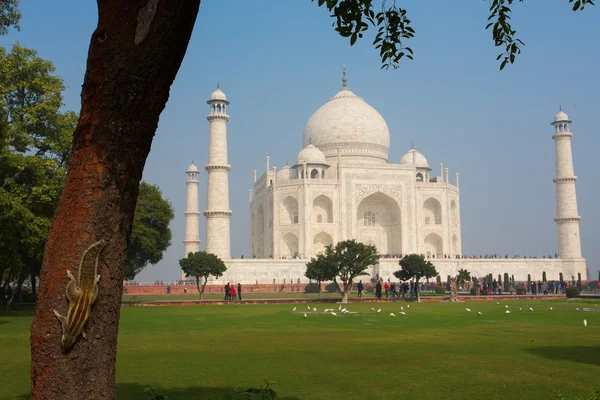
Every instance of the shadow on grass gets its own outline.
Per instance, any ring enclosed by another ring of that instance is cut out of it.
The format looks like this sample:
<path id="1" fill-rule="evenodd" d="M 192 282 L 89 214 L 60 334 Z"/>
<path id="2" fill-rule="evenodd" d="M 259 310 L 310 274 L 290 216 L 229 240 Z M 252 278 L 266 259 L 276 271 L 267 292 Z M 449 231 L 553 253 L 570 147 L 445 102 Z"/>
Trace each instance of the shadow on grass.
<path id="1" fill-rule="evenodd" d="M 552 360 L 558 360 L 573 361 L 581 363 L 600 366 L 600 347 L 588 346 L 545 346 L 543 347 L 539 347 L 531 348 L 526 350 L 528 353 L 546 358 Z"/>
<path id="2" fill-rule="evenodd" d="M 203 387 L 194 386 L 192 387 L 164 389 L 156 388 L 156 393 L 166 396 L 171 400 L 224 400 L 226 395 L 235 393 L 233 388 Z M 148 400 L 149 396 L 143 391 L 153 385 L 147 384 L 147 385 L 131 383 L 121 383 L 117 385 L 117 399 L 138 400 Z M 302 400 L 297 397 L 288 397 L 279 395 L 277 400 Z M 277 391 L 276 384 L 273 389 Z"/>

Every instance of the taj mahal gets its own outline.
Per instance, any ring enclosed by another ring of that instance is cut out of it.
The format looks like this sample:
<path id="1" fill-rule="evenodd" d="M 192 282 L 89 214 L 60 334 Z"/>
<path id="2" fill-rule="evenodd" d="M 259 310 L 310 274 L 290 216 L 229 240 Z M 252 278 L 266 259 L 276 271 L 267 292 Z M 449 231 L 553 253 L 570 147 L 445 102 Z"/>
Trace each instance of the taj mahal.
<path id="1" fill-rule="evenodd" d="M 572 161 L 570 119 L 562 110 L 553 118 L 551 136 L 555 143 L 556 222 L 558 233 L 558 259 L 465 259 L 462 252 L 459 173 L 450 176 L 449 169 L 442 164 L 434 170 L 425 156 L 414 148 L 410 148 L 397 163 L 389 161 L 390 133 L 384 118 L 362 98 L 348 89 L 345 69 L 341 89 L 309 118 L 303 133 L 303 144 L 294 163 L 277 170 L 266 156 L 266 170 L 259 177 L 254 169 L 253 186 L 249 191 L 249 259 L 232 259 L 230 253 L 229 202 L 227 140 L 226 125 L 230 118 L 227 113 L 230 102 L 218 87 L 209 98 L 209 156 L 205 169 L 208 175 L 207 182 L 206 235 L 205 250 L 222 258 L 228 267 L 225 275 L 214 283 L 229 281 L 243 284 L 308 281 L 304 274 L 306 263 L 329 246 L 346 239 L 353 239 L 376 246 L 383 259 L 369 270 L 370 277 L 393 278 L 393 272 L 399 269 L 398 258 L 411 253 L 422 254 L 433 262 L 441 276 L 454 275 L 463 267 L 476 276 L 509 273 L 517 280 L 540 279 L 545 271 L 549 280 L 557 280 L 561 272 L 567 280 L 579 275 L 587 280 L 586 262 L 581 253 L 574 170 Z M 187 193 L 185 255 L 200 250 L 198 196 L 199 170 L 193 163 L 187 170 Z"/>

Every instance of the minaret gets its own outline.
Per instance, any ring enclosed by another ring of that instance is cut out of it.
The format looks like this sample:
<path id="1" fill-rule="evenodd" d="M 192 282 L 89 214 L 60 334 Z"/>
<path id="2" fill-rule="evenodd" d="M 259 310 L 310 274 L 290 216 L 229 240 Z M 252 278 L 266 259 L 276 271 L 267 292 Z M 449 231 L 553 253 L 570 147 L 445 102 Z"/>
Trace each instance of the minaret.
<path id="1" fill-rule="evenodd" d="M 558 253 L 560 258 L 570 259 L 573 258 L 581 258 L 581 250 L 579 226 L 579 222 L 581 218 L 578 214 L 575 183 L 577 178 L 574 174 L 571 145 L 572 134 L 570 131 L 570 121 L 568 115 L 561 110 L 554 118 L 554 121 L 550 124 L 554 126 L 554 133 L 552 137 L 555 142 L 555 165 L 556 175 L 553 181 L 556 185 L 556 218 L 554 219 L 557 224 L 558 238 Z"/>
<path id="2" fill-rule="evenodd" d="M 231 119 L 226 113 L 226 108 L 230 104 L 225 95 L 218 87 L 211 95 L 210 100 L 206 101 L 209 106 L 209 114 L 207 118 L 210 124 L 209 155 L 207 164 L 205 168 L 208 173 L 207 208 L 204 212 L 206 219 L 206 252 L 215 254 L 222 259 L 230 259 L 230 217 L 232 213 L 229 207 L 228 175 L 230 168 L 227 157 L 226 123 Z"/>
<path id="3" fill-rule="evenodd" d="M 200 247 L 199 232 L 199 215 L 198 198 L 199 172 L 197 167 L 192 163 L 188 168 L 187 173 L 187 178 L 186 182 L 187 186 L 187 199 L 186 210 L 184 213 L 186 222 L 184 246 L 184 257 L 187 257 L 190 252 L 198 252 Z M 182 271 L 182 280 L 186 279 L 185 275 Z"/>

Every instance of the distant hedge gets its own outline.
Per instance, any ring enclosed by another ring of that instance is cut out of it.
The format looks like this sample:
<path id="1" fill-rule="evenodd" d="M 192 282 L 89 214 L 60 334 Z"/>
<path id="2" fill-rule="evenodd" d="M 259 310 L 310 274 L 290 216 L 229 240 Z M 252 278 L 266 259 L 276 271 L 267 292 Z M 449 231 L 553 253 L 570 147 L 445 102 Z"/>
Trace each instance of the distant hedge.
<path id="1" fill-rule="evenodd" d="M 568 298 L 572 298 L 578 296 L 579 296 L 580 292 L 579 288 L 575 286 L 571 286 L 567 288 L 566 293 L 566 297 Z"/>
<path id="2" fill-rule="evenodd" d="M 332 293 L 336 293 L 338 292 L 338 288 L 336 284 L 334 283 L 329 283 L 325 288 L 327 292 Z"/>
<path id="3" fill-rule="evenodd" d="M 446 292 L 445 287 L 441 286 L 436 286 L 435 289 L 435 293 L 438 294 L 445 294 Z"/>
<path id="4" fill-rule="evenodd" d="M 319 285 L 316 283 L 309 283 L 305 288 L 305 293 L 319 293 Z"/>

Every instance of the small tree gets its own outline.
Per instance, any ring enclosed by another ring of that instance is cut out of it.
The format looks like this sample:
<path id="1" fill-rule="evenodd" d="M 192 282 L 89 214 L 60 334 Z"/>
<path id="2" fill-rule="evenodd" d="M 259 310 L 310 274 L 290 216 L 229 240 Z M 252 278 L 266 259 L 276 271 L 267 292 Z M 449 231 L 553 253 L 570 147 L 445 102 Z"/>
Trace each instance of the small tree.
<path id="1" fill-rule="evenodd" d="M 450 301 L 453 302 L 457 301 L 458 290 L 461 285 L 465 282 L 471 280 L 471 278 L 470 273 L 466 270 L 461 268 L 458 272 L 456 279 L 456 282 L 453 284 L 451 294 Z"/>
<path id="2" fill-rule="evenodd" d="M 441 285 L 441 278 L 438 274 L 438 276 L 436 276 L 436 282 L 437 286 Z"/>
<path id="3" fill-rule="evenodd" d="M 332 279 L 342 297 L 342 303 L 346 303 L 355 278 L 362 275 L 366 275 L 366 269 L 371 266 L 377 263 L 380 257 L 376 247 L 371 245 L 366 245 L 353 239 L 336 243 L 335 248 L 331 245 L 326 247 L 324 254 L 317 257 L 321 257 L 323 265 L 328 264 L 326 268 L 334 272 Z M 340 287 L 337 278 L 342 282 L 344 286 L 343 291 Z"/>
<path id="4" fill-rule="evenodd" d="M 189 253 L 187 257 L 179 260 L 179 263 L 186 276 L 192 276 L 196 278 L 197 287 L 201 300 L 203 299 L 203 295 L 207 281 L 210 276 L 217 278 L 221 277 L 227 268 L 222 260 L 214 254 L 203 251 L 193 253 Z M 200 278 L 205 278 L 201 289 L 200 286 Z"/>
<path id="5" fill-rule="evenodd" d="M 530 291 L 531 291 L 531 276 L 529 273 L 527 276 L 527 290 Z M 562 272 L 561 275 L 562 277 Z"/>
<path id="6" fill-rule="evenodd" d="M 511 278 L 512 286 L 515 286 L 515 279 L 514 275 L 515 274 L 511 275 Z"/>
<path id="7" fill-rule="evenodd" d="M 543 271 L 542 278 L 543 282 L 546 282 L 546 273 L 547 272 Z"/>
<path id="8" fill-rule="evenodd" d="M 337 270 L 335 261 L 330 258 L 325 257 L 325 255 L 321 254 L 315 258 L 311 258 L 311 261 L 307 263 L 306 267 L 305 275 L 308 279 L 317 281 L 318 288 L 318 293 L 319 299 L 321 292 L 321 282 L 326 281 L 332 280 L 336 277 Z"/>
<path id="9" fill-rule="evenodd" d="M 510 288 L 510 284 L 509 277 L 508 273 L 504 273 L 504 285 L 503 289 L 505 292 L 509 292 Z"/>
<path id="10" fill-rule="evenodd" d="M 581 273 L 578 273 L 577 286 L 580 290 L 582 286 Z"/>
<path id="11" fill-rule="evenodd" d="M 438 277 L 438 273 L 436 270 L 434 265 L 429 261 L 425 260 L 424 256 L 415 254 L 411 254 L 402 258 L 399 262 L 399 264 L 403 269 L 393 272 L 395 277 L 403 281 L 407 281 L 413 279 L 415 280 L 415 291 L 417 299 L 417 302 L 420 302 L 419 290 L 418 289 L 419 280 L 422 278 Z"/>
<path id="12" fill-rule="evenodd" d="M 564 282 L 564 277 L 562 272 L 560 272 L 559 275 L 559 280 L 561 284 L 561 286 Z"/>

